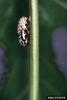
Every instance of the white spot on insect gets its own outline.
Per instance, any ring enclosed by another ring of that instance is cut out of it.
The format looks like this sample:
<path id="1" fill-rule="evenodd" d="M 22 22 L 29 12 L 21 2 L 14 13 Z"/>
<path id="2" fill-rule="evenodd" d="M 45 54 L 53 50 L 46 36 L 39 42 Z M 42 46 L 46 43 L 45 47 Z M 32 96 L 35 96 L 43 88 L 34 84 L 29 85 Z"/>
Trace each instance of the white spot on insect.
<path id="1" fill-rule="evenodd" d="M 18 27 L 17 32 L 18 34 L 20 46 L 21 45 L 24 47 L 28 46 L 30 41 L 30 27 L 31 17 L 27 18 L 29 17 L 24 17 L 20 18 L 20 19 L 18 23 Z"/>

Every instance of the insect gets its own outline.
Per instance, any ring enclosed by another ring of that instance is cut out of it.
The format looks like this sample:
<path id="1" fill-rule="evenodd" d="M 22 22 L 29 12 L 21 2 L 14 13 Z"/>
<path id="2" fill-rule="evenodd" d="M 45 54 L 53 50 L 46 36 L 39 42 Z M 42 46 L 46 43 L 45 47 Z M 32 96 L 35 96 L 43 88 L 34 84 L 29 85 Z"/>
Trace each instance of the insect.
<path id="1" fill-rule="evenodd" d="M 17 31 L 18 35 L 18 39 L 21 46 L 22 45 L 24 47 L 28 46 L 30 42 L 30 29 L 31 17 L 24 17 L 20 18 L 20 19 L 18 23 L 18 27 Z"/>

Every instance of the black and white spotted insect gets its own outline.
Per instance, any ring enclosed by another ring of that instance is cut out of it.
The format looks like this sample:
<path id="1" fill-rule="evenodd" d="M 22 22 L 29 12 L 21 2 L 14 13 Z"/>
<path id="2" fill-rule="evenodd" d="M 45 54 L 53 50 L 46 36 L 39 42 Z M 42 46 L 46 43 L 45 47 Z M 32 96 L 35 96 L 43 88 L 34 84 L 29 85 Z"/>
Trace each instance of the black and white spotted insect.
<path id="1" fill-rule="evenodd" d="M 22 45 L 24 47 L 28 46 L 30 42 L 30 27 L 31 17 L 24 17 L 20 18 L 20 19 L 18 23 L 18 30 L 17 28 L 18 37 L 20 45 Z"/>

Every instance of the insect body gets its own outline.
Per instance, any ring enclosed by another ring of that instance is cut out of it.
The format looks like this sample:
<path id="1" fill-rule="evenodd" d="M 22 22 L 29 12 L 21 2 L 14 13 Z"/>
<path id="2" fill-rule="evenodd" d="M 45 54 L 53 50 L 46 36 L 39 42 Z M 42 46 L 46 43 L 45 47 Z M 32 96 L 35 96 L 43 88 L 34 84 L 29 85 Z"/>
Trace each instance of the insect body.
<path id="1" fill-rule="evenodd" d="M 31 18 L 29 17 L 30 18 L 24 17 L 20 18 L 20 19 L 18 23 L 18 31 L 17 29 L 18 33 L 17 31 L 19 40 L 20 45 L 22 45 L 24 47 L 28 46 L 30 42 L 30 26 Z"/>

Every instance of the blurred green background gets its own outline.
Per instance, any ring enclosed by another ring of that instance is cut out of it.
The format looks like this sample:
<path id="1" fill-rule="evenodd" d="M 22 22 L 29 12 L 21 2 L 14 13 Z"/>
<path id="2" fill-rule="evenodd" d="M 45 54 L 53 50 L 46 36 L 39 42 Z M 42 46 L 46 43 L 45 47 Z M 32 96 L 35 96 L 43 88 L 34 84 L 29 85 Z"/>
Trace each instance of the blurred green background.
<path id="1" fill-rule="evenodd" d="M 47 96 L 64 96 L 66 95 L 67 97 L 67 81 L 66 81 L 64 76 L 62 72 L 58 69 L 58 67 L 55 62 L 56 58 L 55 60 L 55 54 L 54 56 L 53 50 L 51 44 L 52 34 L 55 29 L 59 27 L 67 26 L 67 0 L 40 0 L 39 5 L 40 25 L 40 86 L 41 100 L 46 100 Z"/>
<path id="2" fill-rule="evenodd" d="M 17 31 L 17 23 L 20 17 L 25 16 L 29 16 L 29 1 L 27 0 L 0 0 L 0 42 L 3 42 L 7 49 L 6 60 L 6 65 L 8 69 L 7 78 L 5 82 L 3 90 L 0 91 L 0 100 L 28 100 L 29 86 L 29 48 L 22 48 L 18 42 Z M 40 26 L 39 24 L 40 34 L 39 32 L 40 36 L 40 96 L 41 100 L 46 100 L 46 97 L 49 96 L 56 96 L 67 95 L 67 82 L 64 77 L 63 73 L 60 72 L 58 68 L 58 67 L 54 61 L 55 59 L 52 48 L 51 47 L 51 39 L 52 33 L 54 30 L 56 28 L 60 26 L 67 26 L 67 20 L 66 22 L 67 16 L 67 1 L 65 0 L 40 0 L 39 3 L 39 18 Z"/>
<path id="3" fill-rule="evenodd" d="M 18 21 L 20 17 L 25 16 L 29 16 L 29 1 L 27 0 L 0 0 L 0 42 L 4 42 L 3 43 L 6 47 L 7 51 L 6 58 L 6 65 L 8 70 L 7 77 L 6 81 L 5 82 L 3 90 L 0 91 L 0 100 L 27 100 L 28 98 L 28 93 L 29 81 L 28 83 L 29 79 L 28 74 L 29 74 L 28 69 L 29 69 L 28 66 L 28 58 L 29 60 L 28 48 L 25 48 L 21 47 L 19 43 L 18 44 L 17 28 Z"/>

